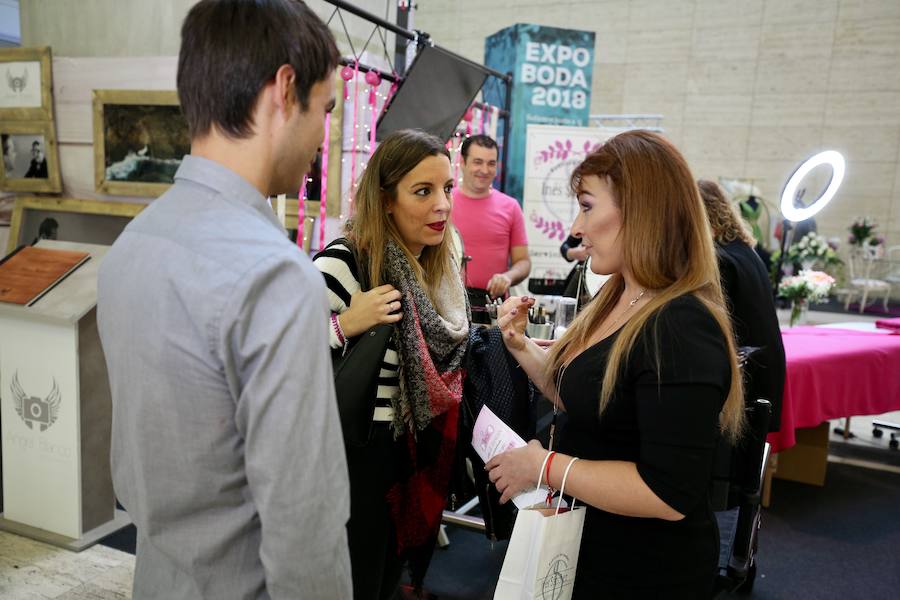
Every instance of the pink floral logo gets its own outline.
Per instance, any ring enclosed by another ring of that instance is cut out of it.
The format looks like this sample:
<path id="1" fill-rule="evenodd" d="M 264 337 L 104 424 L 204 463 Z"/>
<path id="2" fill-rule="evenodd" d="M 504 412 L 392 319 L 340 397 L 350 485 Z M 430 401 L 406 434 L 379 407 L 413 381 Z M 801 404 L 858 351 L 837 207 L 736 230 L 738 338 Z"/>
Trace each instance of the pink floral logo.
<path id="1" fill-rule="evenodd" d="M 554 161 L 562 161 L 571 157 L 574 158 L 585 157 L 592 152 L 599 148 L 600 144 L 590 141 L 586 141 L 581 149 L 575 148 L 571 139 L 564 140 L 556 140 L 538 153 L 534 161 L 539 164 Z"/>
<path id="2" fill-rule="evenodd" d="M 563 241 L 568 237 L 562 220 L 552 220 L 546 219 L 542 216 L 532 211 L 530 215 L 530 219 L 535 228 L 544 234 L 548 238 L 552 240 L 557 239 Z"/>

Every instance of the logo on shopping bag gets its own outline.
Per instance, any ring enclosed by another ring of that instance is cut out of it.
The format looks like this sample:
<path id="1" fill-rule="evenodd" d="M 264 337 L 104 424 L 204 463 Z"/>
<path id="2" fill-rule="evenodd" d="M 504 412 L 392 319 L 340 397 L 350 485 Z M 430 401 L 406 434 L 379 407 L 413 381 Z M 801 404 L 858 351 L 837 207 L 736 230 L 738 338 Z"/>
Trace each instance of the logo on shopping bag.
<path id="1" fill-rule="evenodd" d="M 564 589 L 570 583 L 568 574 L 570 561 L 569 556 L 565 554 L 560 554 L 549 560 L 549 567 L 543 579 L 541 594 L 544 600 L 558 600 L 562 597 Z"/>
<path id="2" fill-rule="evenodd" d="M 20 384 L 16 373 L 13 378 L 10 388 L 13 396 L 15 411 L 31 430 L 36 424 L 42 433 L 55 423 L 58 417 L 61 396 L 55 378 L 52 381 L 52 388 L 49 395 L 44 399 L 27 395 Z"/>

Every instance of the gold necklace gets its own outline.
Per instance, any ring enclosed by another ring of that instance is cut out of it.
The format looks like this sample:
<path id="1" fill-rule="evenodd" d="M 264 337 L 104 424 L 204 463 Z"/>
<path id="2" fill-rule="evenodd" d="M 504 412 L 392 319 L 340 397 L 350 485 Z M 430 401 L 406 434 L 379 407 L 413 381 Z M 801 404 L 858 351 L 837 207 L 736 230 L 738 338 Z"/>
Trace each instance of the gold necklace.
<path id="1" fill-rule="evenodd" d="M 620 313 L 612 322 L 611 324 L 605 327 L 601 336 L 600 335 L 600 340 L 605 339 L 611 332 L 615 331 L 614 327 L 625 314 L 643 297 L 647 290 L 646 288 L 642 288 L 639 294 L 631 300 L 625 310 Z"/>

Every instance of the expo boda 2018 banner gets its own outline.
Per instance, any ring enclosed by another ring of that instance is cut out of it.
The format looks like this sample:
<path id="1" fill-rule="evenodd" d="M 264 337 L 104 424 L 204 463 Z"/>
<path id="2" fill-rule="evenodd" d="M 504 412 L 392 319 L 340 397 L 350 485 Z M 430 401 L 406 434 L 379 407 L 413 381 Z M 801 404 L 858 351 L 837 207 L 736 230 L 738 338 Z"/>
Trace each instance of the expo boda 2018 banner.
<path id="1" fill-rule="evenodd" d="M 523 209 L 532 268 L 529 279 L 565 279 L 574 264 L 566 261 L 561 257 L 560 246 L 568 236 L 579 209 L 577 202 L 569 189 L 569 178 L 574 168 L 599 144 L 628 128 L 597 128 L 530 125 L 527 129 L 525 160 L 525 181 Z"/>
<path id="2" fill-rule="evenodd" d="M 529 124 L 576 126 L 588 126 L 591 97 L 595 34 L 591 32 L 517 23 L 490 36 L 485 41 L 485 64 L 501 73 L 512 72 L 514 77 L 511 105 L 510 131 L 505 141 L 509 145 L 507 163 L 501 166 L 506 170 L 506 193 L 522 202 L 524 191 L 526 131 Z M 504 104 L 502 86 L 489 85 L 484 88 L 484 100 L 501 108 Z"/>

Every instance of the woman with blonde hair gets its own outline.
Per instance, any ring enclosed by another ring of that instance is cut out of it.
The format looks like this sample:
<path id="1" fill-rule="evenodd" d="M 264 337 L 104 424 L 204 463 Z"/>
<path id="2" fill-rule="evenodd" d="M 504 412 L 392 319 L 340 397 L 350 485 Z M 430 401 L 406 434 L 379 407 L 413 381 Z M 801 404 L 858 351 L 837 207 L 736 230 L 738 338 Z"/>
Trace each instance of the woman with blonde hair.
<path id="1" fill-rule="evenodd" d="M 403 564 L 409 561 L 414 584 L 421 585 L 436 539 L 446 498 L 454 455 L 463 379 L 462 362 L 468 345 L 469 319 L 465 293 L 446 232 L 450 217 L 452 180 L 449 154 L 439 139 L 420 131 L 405 130 L 389 135 L 375 151 L 359 183 L 355 199 L 356 213 L 346 227 L 346 237 L 335 240 L 314 258 L 328 285 L 331 314 L 329 318 L 332 349 L 338 349 L 377 324 L 392 323 L 395 330 L 383 357 L 377 388 L 371 438 L 365 446 L 346 445 L 351 494 L 351 512 L 348 535 L 355 599 L 391 599 L 397 591 Z"/>
<path id="2" fill-rule="evenodd" d="M 753 237 L 748 224 L 739 216 L 737 208 L 727 197 L 719 185 L 709 180 L 698 180 L 698 186 L 709 220 L 715 242 L 723 294 L 730 313 L 737 344 L 756 349 L 742 368 L 746 398 L 750 401 L 761 398 L 768 400 L 772 406 L 769 431 L 780 430 L 780 417 L 786 373 L 784 348 L 774 302 L 774 293 L 766 266 L 754 248 L 758 242 Z"/>
<path id="3" fill-rule="evenodd" d="M 582 209 L 572 228 L 590 255 L 592 271 L 613 276 L 547 354 L 524 335 L 527 310 L 533 298 L 511 298 L 501 307 L 499 322 L 508 349 L 548 398 L 553 398 L 568 417 L 559 437 L 559 451 L 550 456 L 538 441 L 497 456 L 485 466 L 504 500 L 535 485 L 546 458 L 545 481 L 556 490 L 569 467 L 566 490 L 588 506 L 574 586 L 575 598 L 703 598 L 712 596 L 719 550 L 717 529 L 708 496 L 715 447 L 720 436 L 736 440 L 743 428 L 743 395 L 731 328 L 723 302 L 711 232 L 691 172 L 679 151 L 659 134 L 638 130 L 616 135 L 589 156 L 572 172 L 571 187 Z"/>

